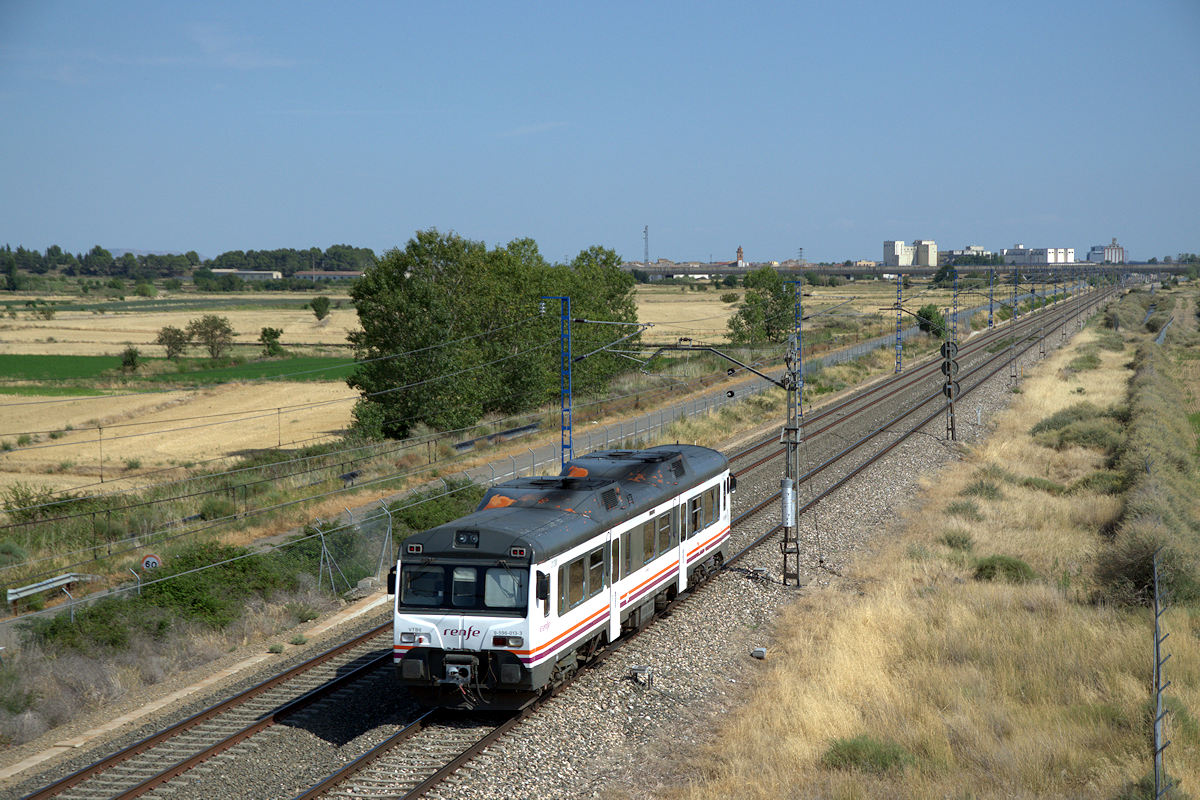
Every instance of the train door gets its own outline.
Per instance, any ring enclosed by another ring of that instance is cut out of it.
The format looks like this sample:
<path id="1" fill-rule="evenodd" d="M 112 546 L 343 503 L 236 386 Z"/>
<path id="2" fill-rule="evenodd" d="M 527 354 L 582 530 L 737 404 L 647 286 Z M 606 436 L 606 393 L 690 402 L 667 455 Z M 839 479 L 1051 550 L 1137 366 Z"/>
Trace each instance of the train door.
<path id="1" fill-rule="evenodd" d="M 622 567 L 625 554 L 621 552 L 622 541 L 619 534 L 610 530 L 609 537 L 608 552 L 606 558 L 606 572 L 609 596 L 609 614 L 608 637 L 610 642 L 615 641 L 621 634 L 620 580 L 624 577 Z"/>
<path id="2" fill-rule="evenodd" d="M 687 517 L 687 502 L 685 498 L 672 508 L 672 538 L 677 544 L 679 568 L 678 591 L 683 592 L 688 587 L 687 551 L 688 543 L 687 538 L 688 534 Z"/>

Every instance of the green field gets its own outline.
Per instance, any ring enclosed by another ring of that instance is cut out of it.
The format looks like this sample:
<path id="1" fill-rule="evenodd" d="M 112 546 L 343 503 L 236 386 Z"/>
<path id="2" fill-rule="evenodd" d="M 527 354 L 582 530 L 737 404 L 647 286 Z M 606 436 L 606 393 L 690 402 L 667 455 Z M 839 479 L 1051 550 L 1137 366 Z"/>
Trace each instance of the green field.
<path id="1" fill-rule="evenodd" d="M 0 354 L 0 384 L 15 382 L 69 382 L 77 384 L 89 382 L 119 380 L 126 384 L 210 384 L 244 380 L 284 379 L 289 380 L 342 381 L 353 371 L 356 362 L 342 358 L 301 356 L 289 358 L 238 363 L 226 361 L 215 367 L 207 359 L 180 359 L 181 370 L 160 371 L 167 361 L 161 358 L 145 358 L 145 363 L 158 369 L 146 370 L 151 374 L 123 373 L 121 367 L 121 358 L 112 356 L 71 356 Z M 73 387 L 57 386 L 53 394 L 69 394 L 79 391 Z M 29 387 L 10 387 L 5 393 L 29 393 Z"/>

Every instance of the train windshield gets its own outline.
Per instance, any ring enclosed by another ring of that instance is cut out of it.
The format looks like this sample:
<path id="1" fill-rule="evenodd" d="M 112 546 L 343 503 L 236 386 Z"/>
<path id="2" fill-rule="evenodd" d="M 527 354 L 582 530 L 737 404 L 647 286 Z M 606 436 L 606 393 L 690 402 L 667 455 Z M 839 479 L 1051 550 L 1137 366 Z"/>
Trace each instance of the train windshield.
<path id="1" fill-rule="evenodd" d="M 524 609 L 528 602 L 528 571 L 520 568 L 463 566 L 459 565 L 426 565 L 402 566 L 400 593 L 400 605 L 408 607 L 435 609 L 471 610 L 476 609 L 505 610 Z"/>

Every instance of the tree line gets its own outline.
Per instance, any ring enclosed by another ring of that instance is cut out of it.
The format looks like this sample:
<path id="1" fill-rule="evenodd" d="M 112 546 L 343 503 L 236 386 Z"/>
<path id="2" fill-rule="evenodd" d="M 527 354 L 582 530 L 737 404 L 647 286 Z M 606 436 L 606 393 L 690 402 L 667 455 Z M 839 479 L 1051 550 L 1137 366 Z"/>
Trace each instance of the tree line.
<path id="1" fill-rule="evenodd" d="M 118 277 L 136 280 L 149 280 L 185 275 L 198 268 L 280 271 L 286 279 L 301 270 L 346 271 L 362 271 L 377 261 L 373 250 L 342 244 L 332 245 L 324 250 L 314 247 L 306 249 L 283 248 L 272 250 L 227 251 L 211 259 L 201 259 L 194 250 L 181 254 L 135 254 L 126 252 L 118 258 L 98 244 L 86 253 L 73 254 L 57 245 L 50 246 L 44 252 L 19 246 L 15 250 L 7 244 L 0 248 L 0 274 L 19 280 L 21 274 L 42 275 L 52 272 L 69 276 Z"/>
<path id="2" fill-rule="evenodd" d="M 633 277 L 619 268 L 622 259 L 611 249 L 590 246 L 565 265 L 544 260 L 535 241 L 525 237 L 490 249 L 485 243 L 431 229 L 417 232 L 404 247 L 391 250 L 365 272 L 351 290 L 361 329 L 349 334 L 359 366 L 346 382 L 364 395 L 354 410 L 356 428 L 369 435 L 403 438 L 420 425 L 443 431 L 470 426 L 490 413 L 515 414 L 556 401 L 560 384 L 560 301 L 546 298 L 570 296 L 574 320 L 637 323 Z M 612 376 L 628 367 L 628 360 L 600 348 L 636 330 L 631 326 L 578 322 L 572 323 L 573 389 L 577 397 L 602 388 Z"/>

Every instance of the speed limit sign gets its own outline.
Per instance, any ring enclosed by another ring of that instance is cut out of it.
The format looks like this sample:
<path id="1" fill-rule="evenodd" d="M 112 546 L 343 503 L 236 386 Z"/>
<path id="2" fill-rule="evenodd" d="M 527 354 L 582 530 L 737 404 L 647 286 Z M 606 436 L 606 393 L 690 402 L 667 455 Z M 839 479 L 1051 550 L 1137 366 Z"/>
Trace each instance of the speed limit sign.
<path id="1" fill-rule="evenodd" d="M 146 554 L 142 560 L 141 565 L 143 570 L 151 570 L 156 569 L 162 565 L 162 559 L 157 555 L 150 553 L 151 554 Z"/>

